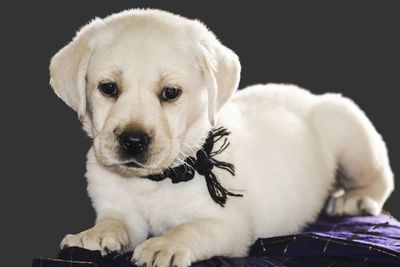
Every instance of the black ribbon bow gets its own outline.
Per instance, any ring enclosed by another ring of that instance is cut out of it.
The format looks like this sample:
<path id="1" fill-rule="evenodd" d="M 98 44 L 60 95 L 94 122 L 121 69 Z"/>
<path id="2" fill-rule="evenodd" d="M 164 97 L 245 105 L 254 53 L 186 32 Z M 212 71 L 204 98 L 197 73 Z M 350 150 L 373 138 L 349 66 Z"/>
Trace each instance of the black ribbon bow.
<path id="1" fill-rule="evenodd" d="M 244 195 L 233 193 L 225 189 L 220 183 L 217 176 L 212 171 L 214 167 L 216 167 L 227 171 L 234 176 L 235 172 L 234 166 L 233 164 L 215 159 L 214 156 L 219 154 L 225 150 L 230 144 L 226 137 L 230 134 L 225 127 L 220 127 L 209 132 L 209 134 L 201 149 L 196 152 L 196 157 L 190 157 L 186 158 L 183 164 L 176 167 L 167 169 L 162 173 L 148 176 L 146 177 L 154 181 L 160 181 L 170 177 L 172 183 L 186 182 L 194 178 L 196 172 L 205 177 L 208 190 L 212 199 L 221 206 L 223 207 L 226 202 L 227 196 L 241 197 Z M 224 138 L 223 143 L 219 149 L 213 152 L 213 148 L 215 143 L 222 139 Z"/>

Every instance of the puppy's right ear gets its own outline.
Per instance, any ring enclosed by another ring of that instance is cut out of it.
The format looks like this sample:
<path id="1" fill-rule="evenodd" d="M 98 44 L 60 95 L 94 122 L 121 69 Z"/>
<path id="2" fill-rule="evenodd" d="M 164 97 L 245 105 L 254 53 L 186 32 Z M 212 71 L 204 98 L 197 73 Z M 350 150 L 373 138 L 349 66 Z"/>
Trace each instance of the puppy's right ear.
<path id="1" fill-rule="evenodd" d="M 238 56 L 231 50 L 223 45 L 216 39 L 214 35 L 211 35 L 212 37 L 201 50 L 203 51 L 205 65 L 204 68 L 205 75 L 208 82 L 207 88 L 208 90 L 208 113 L 211 126 L 215 126 L 217 119 L 217 114 L 223 105 L 228 102 L 232 95 L 237 90 L 240 78 L 241 65 Z"/>
<path id="2" fill-rule="evenodd" d="M 79 119 L 82 121 L 86 114 L 86 76 L 89 63 L 95 47 L 94 32 L 101 22 L 101 19 L 96 19 L 90 23 L 79 31 L 74 39 L 53 56 L 50 65 L 50 84 L 57 96 L 59 97 L 78 114 Z"/>

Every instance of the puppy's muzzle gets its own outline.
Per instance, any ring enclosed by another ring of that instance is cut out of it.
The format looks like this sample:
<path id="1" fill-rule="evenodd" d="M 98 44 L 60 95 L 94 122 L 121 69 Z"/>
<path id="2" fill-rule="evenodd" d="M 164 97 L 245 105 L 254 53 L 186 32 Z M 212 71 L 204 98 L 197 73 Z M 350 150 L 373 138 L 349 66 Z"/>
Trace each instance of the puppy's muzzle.
<path id="1" fill-rule="evenodd" d="M 144 132 L 140 131 L 131 131 L 127 132 L 123 132 L 117 136 L 117 139 L 120 146 L 120 149 L 129 156 L 134 157 L 138 156 L 143 153 L 147 150 L 150 142 L 150 138 L 148 134 Z"/>

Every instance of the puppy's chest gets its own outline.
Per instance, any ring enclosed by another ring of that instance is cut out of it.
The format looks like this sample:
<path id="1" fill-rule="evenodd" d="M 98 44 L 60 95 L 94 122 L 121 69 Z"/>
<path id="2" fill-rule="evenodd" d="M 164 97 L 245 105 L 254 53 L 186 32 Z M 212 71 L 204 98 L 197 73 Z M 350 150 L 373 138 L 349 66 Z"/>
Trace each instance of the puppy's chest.
<path id="1" fill-rule="evenodd" d="M 154 235 L 159 235 L 167 231 L 171 228 L 177 225 L 194 219 L 203 216 L 203 213 L 213 210 L 214 203 L 210 199 L 203 176 L 196 176 L 192 181 L 173 184 L 168 179 L 160 182 L 155 182 L 147 180 L 133 181 L 124 185 L 121 184 L 120 190 L 123 192 L 118 199 L 118 206 L 125 206 L 124 211 L 126 218 L 133 214 L 139 215 L 146 223 L 150 233 Z"/>

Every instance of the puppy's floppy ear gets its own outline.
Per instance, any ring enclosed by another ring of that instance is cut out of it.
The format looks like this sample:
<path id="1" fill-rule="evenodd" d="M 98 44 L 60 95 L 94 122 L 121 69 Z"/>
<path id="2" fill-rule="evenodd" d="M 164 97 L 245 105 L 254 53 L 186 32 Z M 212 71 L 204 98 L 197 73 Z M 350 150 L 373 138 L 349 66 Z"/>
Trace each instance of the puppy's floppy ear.
<path id="1" fill-rule="evenodd" d="M 205 66 L 204 70 L 207 82 L 208 98 L 208 111 L 210 124 L 213 126 L 217 123 L 217 113 L 221 108 L 231 97 L 236 90 L 239 84 L 241 67 L 238 56 L 234 52 L 223 45 L 214 37 L 212 41 L 203 46 L 203 53 L 205 60 Z"/>
<path id="2" fill-rule="evenodd" d="M 50 65 L 50 84 L 57 96 L 59 97 L 78 114 L 79 119 L 82 121 L 86 113 L 86 76 L 89 63 L 95 47 L 95 41 L 92 36 L 94 31 L 99 25 L 101 20 L 100 19 L 96 19 L 90 23 L 79 31 L 74 39 L 53 56 Z"/>

